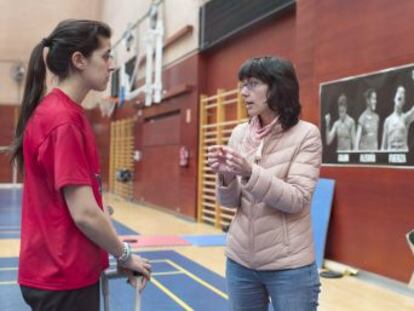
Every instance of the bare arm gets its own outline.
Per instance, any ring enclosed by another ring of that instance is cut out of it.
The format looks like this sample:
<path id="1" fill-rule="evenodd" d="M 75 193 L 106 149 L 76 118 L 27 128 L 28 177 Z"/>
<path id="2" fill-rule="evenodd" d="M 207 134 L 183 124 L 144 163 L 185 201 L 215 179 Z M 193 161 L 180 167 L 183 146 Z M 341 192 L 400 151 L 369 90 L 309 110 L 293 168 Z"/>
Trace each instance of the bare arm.
<path id="1" fill-rule="evenodd" d="M 101 210 L 97 204 L 91 188 L 90 186 L 66 186 L 64 189 L 64 196 L 72 218 L 75 224 L 84 235 L 97 245 L 117 258 L 121 256 L 123 251 L 123 245 L 119 239 L 115 231 L 107 213 Z M 132 255 L 129 261 L 124 266 L 128 269 L 141 272 L 148 280 L 150 277 L 150 266 L 147 260 L 136 255 Z"/>
<path id="2" fill-rule="evenodd" d="M 407 129 L 414 120 L 414 104 L 411 109 L 404 114 L 405 116 L 406 123 L 407 125 Z"/>
<path id="3" fill-rule="evenodd" d="M 354 149 L 357 150 L 359 149 L 360 141 L 362 132 L 362 128 L 360 124 L 358 124 L 357 131 L 356 130 L 355 144 Z"/>
<path id="4" fill-rule="evenodd" d="M 388 120 L 386 119 L 384 123 L 383 131 L 382 142 L 381 149 L 383 150 L 387 150 L 388 148 L 388 143 L 387 145 L 388 137 Z"/>
<path id="5" fill-rule="evenodd" d="M 356 122 L 352 121 L 351 130 L 351 144 L 354 149 L 356 148 L 356 138 L 355 123 Z"/>
<path id="6" fill-rule="evenodd" d="M 116 257 L 121 256 L 123 247 L 114 230 L 109 220 L 109 217 L 100 209 L 96 203 L 91 187 L 87 186 L 69 186 L 64 188 L 64 195 L 71 215 L 77 227 L 91 240 L 100 247 Z"/>
<path id="7" fill-rule="evenodd" d="M 326 131 L 326 139 L 327 145 L 330 145 L 335 137 L 337 124 L 336 121 L 330 130 L 329 129 L 329 123 L 327 124 Z"/>

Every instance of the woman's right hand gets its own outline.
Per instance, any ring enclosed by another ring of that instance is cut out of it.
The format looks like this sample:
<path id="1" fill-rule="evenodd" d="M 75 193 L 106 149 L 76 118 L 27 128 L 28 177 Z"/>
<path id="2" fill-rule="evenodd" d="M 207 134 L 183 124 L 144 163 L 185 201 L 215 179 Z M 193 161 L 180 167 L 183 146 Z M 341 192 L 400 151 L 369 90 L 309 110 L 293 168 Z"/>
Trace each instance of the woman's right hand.
<path id="1" fill-rule="evenodd" d="M 230 169 L 228 166 L 227 162 L 226 147 L 221 145 L 215 145 L 208 147 L 208 152 L 207 154 L 208 158 L 207 162 L 209 166 L 214 173 L 222 175 L 223 179 L 223 185 L 228 185 L 235 178 L 235 174 L 229 171 Z"/>
<path id="2" fill-rule="evenodd" d="M 128 280 L 131 285 L 135 287 L 140 285 L 140 292 L 144 288 L 151 277 L 151 266 L 148 259 L 139 256 L 132 253 L 131 257 L 126 264 L 121 267 L 122 271 L 126 273 Z M 142 282 L 141 284 L 136 284 L 136 277 L 133 272 L 138 272 L 143 275 Z"/>
<path id="3" fill-rule="evenodd" d="M 218 145 L 214 145 L 216 146 L 212 146 L 208 147 L 207 156 L 207 163 L 208 165 L 214 173 L 218 174 L 220 171 L 220 169 L 223 170 L 222 165 L 225 164 L 225 160 L 223 156 L 223 153 L 222 146 Z"/>

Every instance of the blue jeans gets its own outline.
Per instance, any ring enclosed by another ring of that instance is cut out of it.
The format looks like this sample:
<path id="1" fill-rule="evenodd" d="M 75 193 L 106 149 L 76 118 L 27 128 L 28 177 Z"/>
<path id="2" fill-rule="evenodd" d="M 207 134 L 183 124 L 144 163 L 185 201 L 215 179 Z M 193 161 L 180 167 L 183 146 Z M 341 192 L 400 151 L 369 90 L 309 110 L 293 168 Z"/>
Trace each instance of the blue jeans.
<path id="1" fill-rule="evenodd" d="M 228 258 L 226 265 L 226 277 L 229 300 L 230 310 L 233 311 L 249 310 L 254 311 L 267 311 L 270 297 L 274 311 L 316 311 L 318 304 L 318 297 L 320 290 L 320 285 L 317 267 L 315 263 L 310 265 L 294 269 L 282 270 L 259 271 L 247 268 L 239 264 Z"/>

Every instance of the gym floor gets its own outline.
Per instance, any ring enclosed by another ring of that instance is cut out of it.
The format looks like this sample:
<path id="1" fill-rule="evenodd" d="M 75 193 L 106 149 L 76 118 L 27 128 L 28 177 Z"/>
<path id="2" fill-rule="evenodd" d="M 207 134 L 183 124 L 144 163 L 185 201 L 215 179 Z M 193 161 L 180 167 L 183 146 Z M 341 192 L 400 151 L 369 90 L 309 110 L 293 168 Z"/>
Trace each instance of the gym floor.
<path id="1" fill-rule="evenodd" d="M 227 310 L 227 296 L 225 286 L 225 259 L 221 236 L 222 232 L 210 226 L 185 220 L 159 210 L 131 203 L 112 195 L 105 195 L 105 201 L 113 207 L 115 212 L 113 216 L 116 229 L 122 235 L 138 235 L 144 240 L 149 237 L 156 243 L 148 243 L 137 249 L 141 255 L 150 259 L 153 266 L 153 280 L 142 293 L 142 310 Z M 414 310 L 414 298 L 405 293 L 358 277 L 346 276 L 339 279 L 327 279 L 321 278 L 322 288 L 319 311 L 347 311 L 352 310 L 365 311 Z M 0 311 L 17 311 L 30 310 L 24 305 L 16 280 L 19 245 L 20 215 L 20 202 L 21 188 L 0 187 Z M 134 290 L 121 279 L 109 280 L 111 310 L 132 310 L 134 301 Z M 191 243 L 174 243 L 178 241 L 185 241 L 185 237 L 199 237 L 200 243 L 194 243 L 195 239 L 187 239 Z M 166 245 L 154 247 L 153 245 L 162 245 L 164 240 Z"/>

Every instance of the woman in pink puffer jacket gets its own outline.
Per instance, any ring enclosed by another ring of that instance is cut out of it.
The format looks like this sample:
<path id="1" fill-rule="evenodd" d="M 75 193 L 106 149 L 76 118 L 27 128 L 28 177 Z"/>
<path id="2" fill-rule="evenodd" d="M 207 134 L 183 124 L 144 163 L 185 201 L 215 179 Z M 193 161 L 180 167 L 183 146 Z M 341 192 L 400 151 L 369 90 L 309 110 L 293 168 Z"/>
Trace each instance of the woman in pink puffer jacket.
<path id="1" fill-rule="evenodd" d="M 314 254 L 310 210 L 311 199 L 319 176 L 322 147 L 319 129 L 313 124 L 300 120 L 299 87 L 294 68 L 289 61 L 274 57 L 261 57 L 247 60 L 240 69 L 241 93 L 244 99 L 249 117 L 249 122 L 239 125 L 233 130 L 228 146 L 211 146 L 208 152 L 208 164 L 218 176 L 217 196 L 222 206 L 237 208 L 235 217 L 231 223 L 227 239 L 226 255 L 227 259 L 226 276 L 231 310 L 267 310 L 270 296 L 274 311 L 313 311 L 317 309 L 320 284 Z"/>

